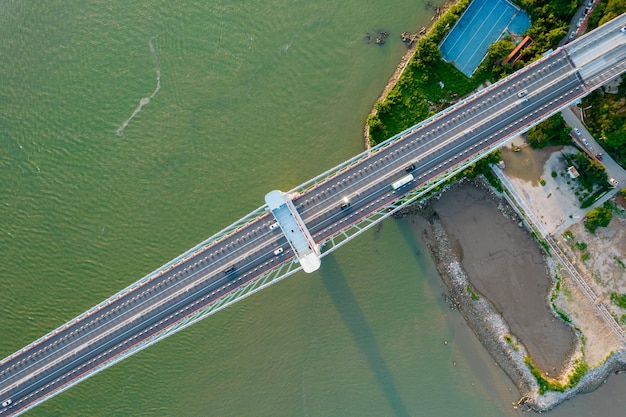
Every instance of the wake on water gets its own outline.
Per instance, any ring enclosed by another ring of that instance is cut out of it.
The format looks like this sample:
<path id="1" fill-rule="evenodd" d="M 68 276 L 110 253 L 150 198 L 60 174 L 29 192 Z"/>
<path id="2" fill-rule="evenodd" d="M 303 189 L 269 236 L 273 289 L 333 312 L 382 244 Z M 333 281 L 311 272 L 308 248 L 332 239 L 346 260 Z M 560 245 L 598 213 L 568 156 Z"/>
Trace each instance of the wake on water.
<path id="1" fill-rule="evenodd" d="M 160 82 L 161 74 L 160 67 L 157 54 L 153 42 L 156 37 L 151 38 L 148 44 L 149 48 L 156 74 L 156 85 L 155 89 L 150 96 L 142 98 L 136 108 L 132 113 L 129 118 L 126 119 L 116 131 L 116 136 L 122 136 L 125 129 L 133 118 L 142 110 L 143 106 L 148 104 L 155 95 L 159 92 L 161 87 Z"/>

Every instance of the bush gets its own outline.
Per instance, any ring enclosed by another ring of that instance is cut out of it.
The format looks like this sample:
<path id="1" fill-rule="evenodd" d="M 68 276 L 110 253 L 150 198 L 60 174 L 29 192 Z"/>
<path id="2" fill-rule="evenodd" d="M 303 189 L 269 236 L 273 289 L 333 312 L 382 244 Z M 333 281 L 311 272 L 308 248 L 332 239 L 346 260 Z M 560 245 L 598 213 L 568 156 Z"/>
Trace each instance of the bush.
<path id="1" fill-rule="evenodd" d="M 612 212 L 609 208 L 605 207 L 599 207 L 595 209 L 588 212 L 585 217 L 584 222 L 585 228 L 592 233 L 594 233 L 598 227 L 607 227 L 612 219 Z"/>
<path id="2" fill-rule="evenodd" d="M 612 292 L 610 298 L 611 302 L 615 305 L 621 308 L 626 309 L 626 294 L 617 294 L 616 292 Z"/>
<path id="3" fill-rule="evenodd" d="M 530 145 L 534 148 L 542 148 L 549 145 L 566 145 L 571 142 L 570 129 L 565 122 L 562 116 L 558 113 L 529 130 L 527 135 Z M 555 177 L 557 173 L 553 172 L 553 177 Z"/>

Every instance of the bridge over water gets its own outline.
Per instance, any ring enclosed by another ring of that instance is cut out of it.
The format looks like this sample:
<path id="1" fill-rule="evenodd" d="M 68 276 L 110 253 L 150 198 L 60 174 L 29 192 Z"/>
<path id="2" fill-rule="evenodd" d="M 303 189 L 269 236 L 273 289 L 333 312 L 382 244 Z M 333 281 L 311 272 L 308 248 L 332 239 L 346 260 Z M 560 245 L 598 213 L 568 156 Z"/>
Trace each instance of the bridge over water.
<path id="1" fill-rule="evenodd" d="M 622 15 L 588 34 L 434 116 L 314 178 L 286 193 L 304 226 L 302 237 L 311 237 L 314 248 L 310 248 L 318 260 L 421 196 L 500 146 L 505 142 L 573 103 L 626 70 L 626 17 Z M 298 271 L 301 267 L 293 248 L 295 240 L 289 242 L 281 227 L 276 227 L 275 213 L 263 206 L 89 310 L 4 359 L 0 363 L 0 416 L 18 415 L 100 371 L 176 332 Z M 402 186 L 391 187 L 410 172 L 411 176 Z"/>

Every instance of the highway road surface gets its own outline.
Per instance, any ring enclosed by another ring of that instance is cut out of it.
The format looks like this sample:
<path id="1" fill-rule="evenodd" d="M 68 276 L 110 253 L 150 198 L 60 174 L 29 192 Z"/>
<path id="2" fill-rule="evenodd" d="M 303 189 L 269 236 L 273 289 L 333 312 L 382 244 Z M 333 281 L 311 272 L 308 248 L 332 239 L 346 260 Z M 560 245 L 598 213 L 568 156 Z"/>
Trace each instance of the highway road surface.
<path id="1" fill-rule="evenodd" d="M 375 150 L 372 154 L 295 198 L 293 202 L 316 242 L 320 244 L 353 224 L 478 153 L 497 146 L 507 139 L 520 133 L 626 70 L 626 34 L 620 30 L 626 23 L 626 15 L 615 20 L 446 110 L 401 138 Z M 294 255 L 280 229 L 269 227 L 275 222 L 270 213 L 264 213 L 224 238 L 198 251 L 183 262 L 157 270 L 136 285 L 52 332 L 0 362 L 0 405 L 0 416 L 17 415 L 65 389 L 85 376 L 103 368 L 114 359 L 197 311 L 202 309 L 244 284 L 293 259 Z M 391 183 L 406 175 L 409 170 L 415 179 L 397 190 L 392 189 Z M 341 209 L 343 198 L 349 199 L 351 206 Z M 273 254 L 279 247 L 284 249 L 279 255 Z"/>

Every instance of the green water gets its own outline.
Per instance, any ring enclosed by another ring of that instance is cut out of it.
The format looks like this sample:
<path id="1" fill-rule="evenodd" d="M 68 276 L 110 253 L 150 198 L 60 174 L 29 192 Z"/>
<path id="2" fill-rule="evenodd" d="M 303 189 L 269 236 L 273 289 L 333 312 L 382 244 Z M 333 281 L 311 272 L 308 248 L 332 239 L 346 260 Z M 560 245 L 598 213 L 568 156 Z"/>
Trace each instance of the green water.
<path id="1" fill-rule="evenodd" d="M 264 193 L 275 188 L 287 190 L 362 150 L 363 120 L 406 48 L 396 39 L 401 31 L 417 29 L 431 18 L 421 1 L 394 0 L 248 1 L 72 1 L 22 2 L 0 1 L 0 290 L 0 358 L 7 355 L 77 315 L 262 204 Z M 319 274 L 296 275 L 221 312 L 103 372 L 34 409 L 29 415 L 100 416 L 484 416 L 515 415 L 508 404 L 517 397 L 510 383 L 476 341 L 459 316 L 442 302 L 443 286 L 421 244 L 413 238 L 408 222 L 389 220 L 378 235 L 369 232 L 325 259 Z M 393 35 L 383 48 L 363 42 L 365 32 L 383 28 Z"/>

